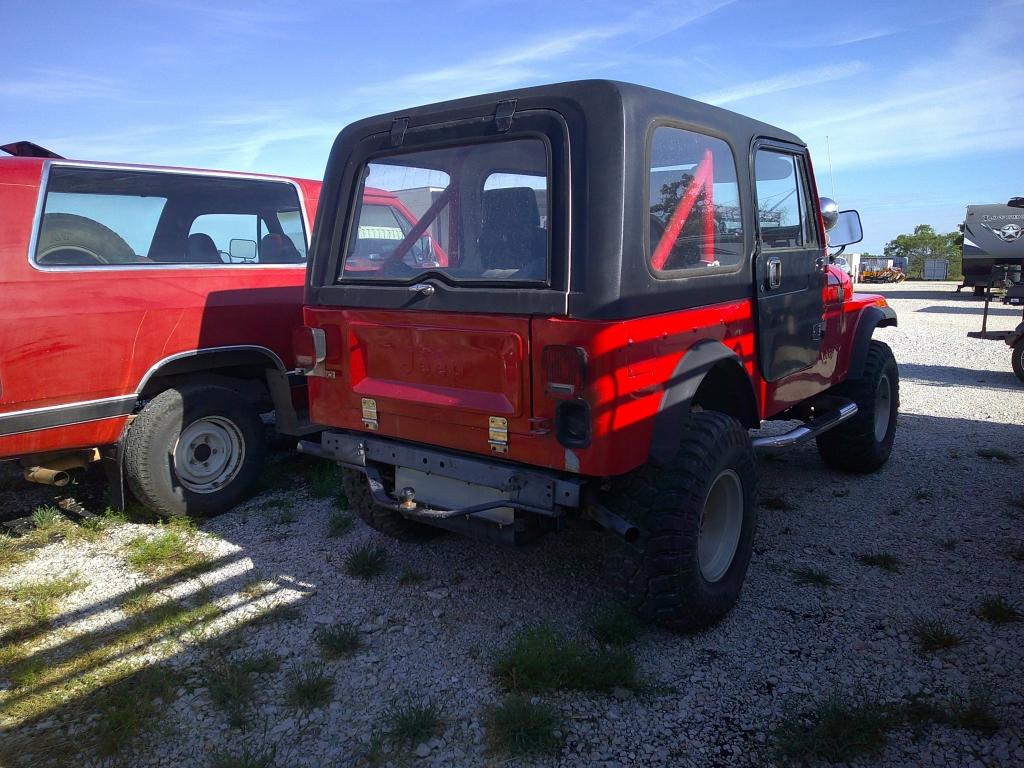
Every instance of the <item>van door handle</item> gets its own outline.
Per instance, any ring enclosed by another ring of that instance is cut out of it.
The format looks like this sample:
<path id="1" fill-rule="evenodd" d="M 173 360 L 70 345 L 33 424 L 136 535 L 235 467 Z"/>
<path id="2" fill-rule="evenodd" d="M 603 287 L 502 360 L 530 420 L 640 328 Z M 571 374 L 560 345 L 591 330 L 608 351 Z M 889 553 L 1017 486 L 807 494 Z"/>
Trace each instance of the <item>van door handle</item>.
<path id="1" fill-rule="evenodd" d="M 435 292 L 435 288 L 433 285 L 425 283 L 418 283 L 409 287 L 408 291 L 415 293 L 420 293 L 426 296 L 430 296 Z"/>
<path id="2" fill-rule="evenodd" d="M 778 257 L 770 257 L 767 262 L 768 274 L 768 285 L 769 289 L 775 289 L 781 287 L 782 277 L 782 260 Z"/>

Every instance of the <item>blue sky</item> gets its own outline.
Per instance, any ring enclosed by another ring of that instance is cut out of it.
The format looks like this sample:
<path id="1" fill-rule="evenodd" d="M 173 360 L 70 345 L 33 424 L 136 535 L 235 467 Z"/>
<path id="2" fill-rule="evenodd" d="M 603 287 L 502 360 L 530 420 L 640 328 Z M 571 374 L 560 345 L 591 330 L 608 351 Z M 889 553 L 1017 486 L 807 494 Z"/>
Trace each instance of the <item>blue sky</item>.
<path id="1" fill-rule="evenodd" d="M 842 206 L 861 210 L 866 234 L 862 249 L 879 252 L 886 241 L 919 223 L 954 230 L 967 203 L 1004 201 L 1024 190 L 1024 0 L 971 4 L 951 0 L 785 4 L 747 0 L 691 0 L 637 3 L 464 0 L 446 3 L 307 0 L 301 4 L 183 0 L 55 3 L 38 0 L 32 3 L 4 2 L 5 43 L 0 54 L 0 139 L 32 139 L 69 157 L 247 170 L 320 178 L 333 137 L 351 119 L 425 102 L 524 85 L 590 77 L 623 79 L 706 100 L 794 131 L 810 144 L 822 194 L 832 191 L 825 137 L 830 143 L 836 196 Z"/>

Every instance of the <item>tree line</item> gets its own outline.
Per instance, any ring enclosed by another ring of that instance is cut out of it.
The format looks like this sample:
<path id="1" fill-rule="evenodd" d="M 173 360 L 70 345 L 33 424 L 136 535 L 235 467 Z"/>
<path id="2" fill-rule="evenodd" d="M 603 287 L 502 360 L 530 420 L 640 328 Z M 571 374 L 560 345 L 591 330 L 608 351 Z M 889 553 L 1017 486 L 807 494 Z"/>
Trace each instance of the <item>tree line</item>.
<path id="1" fill-rule="evenodd" d="M 926 224 L 916 225 L 912 234 L 902 234 L 891 240 L 884 246 L 883 257 L 888 259 L 905 258 L 908 264 L 907 273 L 909 279 L 922 279 L 925 259 L 944 259 L 949 261 L 948 279 L 962 279 L 962 255 L 963 233 L 958 231 L 945 233 L 937 233 L 932 226 Z M 874 254 L 864 253 L 861 258 L 878 258 Z"/>

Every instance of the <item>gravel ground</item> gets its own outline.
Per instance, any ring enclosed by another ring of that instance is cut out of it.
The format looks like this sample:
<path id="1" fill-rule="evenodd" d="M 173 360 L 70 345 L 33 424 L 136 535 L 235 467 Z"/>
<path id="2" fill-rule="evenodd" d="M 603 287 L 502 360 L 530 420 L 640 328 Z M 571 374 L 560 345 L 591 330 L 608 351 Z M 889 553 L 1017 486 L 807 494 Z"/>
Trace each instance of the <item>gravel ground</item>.
<path id="1" fill-rule="evenodd" d="M 794 711 L 814 708 L 821 699 L 903 701 L 915 695 L 943 700 L 985 692 L 1002 724 L 993 736 L 944 725 L 892 729 L 883 753 L 851 763 L 860 766 L 1024 766 L 1024 622 L 994 625 L 975 615 L 982 600 L 997 595 L 1024 610 L 1023 563 L 1011 555 L 1024 545 L 1024 511 L 1010 503 L 1022 493 L 1021 468 L 977 453 L 992 448 L 1023 460 L 1024 390 L 1012 374 L 1006 345 L 967 339 L 964 332 L 980 327 L 981 304 L 943 284 L 882 286 L 900 316 L 900 328 L 880 331 L 900 363 L 902 407 L 894 456 L 877 475 L 856 478 L 828 470 L 811 444 L 760 462 L 762 501 L 755 552 L 741 601 L 725 622 L 701 634 L 684 638 L 649 629 L 631 646 L 643 686 L 606 695 L 561 692 L 541 697 L 563 716 L 564 747 L 556 757 L 515 761 L 488 754 L 483 715 L 504 693 L 489 674 L 493 656 L 521 627 L 544 620 L 583 637 L 586 609 L 602 598 L 602 534 L 574 529 L 515 552 L 448 536 L 415 546 L 387 540 L 358 523 L 340 538 L 326 535 L 333 499 L 315 497 L 297 474 L 286 475 L 279 488 L 202 525 L 196 543 L 212 561 L 198 576 L 164 576 L 159 597 L 213 608 L 200 623 L 172 629 L 124 651 L 133 623 L 122 605 L 129 590 L 156 580 L 129 568 L 124 551 L 131 538 L 160 533 L 144 522 L 113 526 L 94 542 L 52 543 L 0 577 L 1 588 L 76 571 L 89 585 L 65 598 L 49 630 L 21 648 L 52 670 L 95 649 L 113 648 L 128 680 L 152 663 L 180 672 L 151 725 L 110 759 L 86 750 L 75 758 L 82 765 L 212 765 L 223 753 L 273 751 L 278 766 L 359 765 L 392 704 L 431 699 L 443 709 L 445 724 L 437 736 L 403 751 L 384 753 L 383 762 L 414 765 L 727 766 L 773 765 L 773 731 Z M 64 764 L 104 710 L 102 691 L 75 685 L 93 673 L 77 670 L 47 683 L 12 684 L 10 666 L 0 672 L 0 725 L 6 732 L 0 758 L 14 765 L 42 765 L 48 751 Z M 321 658 L 315 636 L 335 622 L 352 622 L 360 629 L 363 647 L 351 657 L 323 662 L 334 687 L 329 705 L 307 711 L 288 705 L 289 676 L 304 663 Z M 232 726 L 206 684 L 211 663 L 257 653 L 278 654 L 280 670 L 259 674 L 243 727 Z M 959 648 L 919 653 L 910 628 L 917 617 L 937 618 L 964 639 Z M 345 554 L 368 542 L 386 548 L 385 572 L 365 582 L 345 574 Z M 0 509 L 25 515 L 38 498 L 9 483 L 0 488 Z M 36 715 L 15 724 L 16 707 L 49 686 L 58 693 Z M 818 569 L 834 582 L 829 588 L 799 583 L 793 570 Z M 896 573 L 865 564 L 858 557 L 884 552 L 899 559 Z M 991 326 L 1011 328 L 1015 320 L 1000 306 Z M 400 584 L 408 571 L 424 574 L 422 583 Z"/>

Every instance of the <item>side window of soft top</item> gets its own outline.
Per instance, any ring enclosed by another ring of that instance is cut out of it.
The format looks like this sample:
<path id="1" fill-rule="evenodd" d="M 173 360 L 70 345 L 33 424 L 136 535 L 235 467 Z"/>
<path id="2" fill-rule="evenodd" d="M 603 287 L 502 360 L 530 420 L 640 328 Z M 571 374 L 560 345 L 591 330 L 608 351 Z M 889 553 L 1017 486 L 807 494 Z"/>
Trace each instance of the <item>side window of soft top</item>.
<path id="1" fill-rule="evenodd" d="M 650 165 L 648 182 L 649 264 L 657 277 L 682 277 L 735 271 L 743 260 L 743 231 L 740 199 L 734 154 L 726 142 L 718 138 L 675 127 L 657 126 L 653 133 L 650 145 Z"/>

